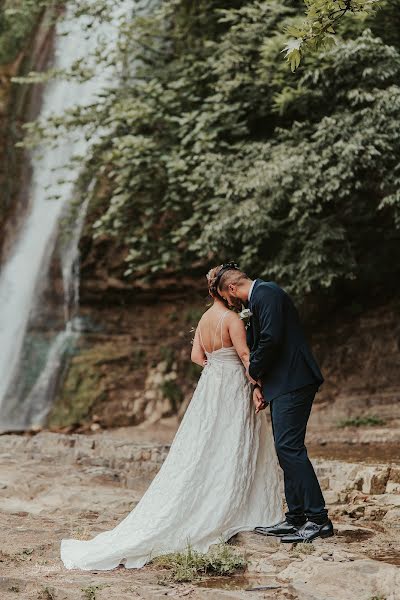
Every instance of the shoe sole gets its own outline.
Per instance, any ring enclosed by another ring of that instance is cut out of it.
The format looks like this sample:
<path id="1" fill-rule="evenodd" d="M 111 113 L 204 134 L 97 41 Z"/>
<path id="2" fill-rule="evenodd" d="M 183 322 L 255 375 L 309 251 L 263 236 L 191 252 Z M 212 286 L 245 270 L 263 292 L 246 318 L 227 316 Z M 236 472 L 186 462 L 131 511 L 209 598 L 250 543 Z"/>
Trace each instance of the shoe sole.
<path id="1" fill-rule="evenodd" d="M 290 535 L 291 534 L 283 533 L 265 533 L 254 530 L 254 533 L 264 536 L 269 537 L 282 537 L 286 535 Z"/>
<path id="2" fill-rule="evenodd" d="M 281 543 L 290 543 L 294 544 L 301 543 L 312 543 L 314 540 L 319 538 L 324 539 L 334 536 L 334 532 L 318 535 L 312 538 L 313 539 L 303 540 L 293 541 L 281 539 Z"/>

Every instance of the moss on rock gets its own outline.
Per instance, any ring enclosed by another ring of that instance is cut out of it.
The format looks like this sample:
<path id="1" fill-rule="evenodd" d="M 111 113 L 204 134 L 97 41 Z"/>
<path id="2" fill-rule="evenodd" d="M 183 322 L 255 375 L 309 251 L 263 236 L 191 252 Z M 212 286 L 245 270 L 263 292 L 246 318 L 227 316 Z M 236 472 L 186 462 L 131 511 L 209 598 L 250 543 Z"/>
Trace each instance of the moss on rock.
<path id="1" fill-rule="evenodd" d="M 48 425 L 52 427 L 62 427 L 79 424 L 89 419 L 93 407 L 96 402 L 104 399 L 106 393 L 105 388 L 105 383 L 98 365 L 110 358 L 111 344 L 102 344 L 82 351 L 71 360 L 62 389 L 48 417 Z"/>

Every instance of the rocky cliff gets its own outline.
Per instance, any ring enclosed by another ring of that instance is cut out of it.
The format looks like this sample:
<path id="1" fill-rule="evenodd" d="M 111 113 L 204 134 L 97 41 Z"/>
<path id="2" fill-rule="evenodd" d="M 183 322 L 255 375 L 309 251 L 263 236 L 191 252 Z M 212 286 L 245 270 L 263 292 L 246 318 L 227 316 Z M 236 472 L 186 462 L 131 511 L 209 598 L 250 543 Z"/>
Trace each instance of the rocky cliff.
<path id="1" fill-rule="evenodd" d="M 0 64 L 0 209 L 0 264 L 7 253 L 17 232 L 21 219 L 29 205 L 29 197 L 26 190 L 30 175 L 29 157 L 27 153 L 16 147 L 16 143 L 22 139 L 22 124 L 36 117 L 40 106 L 41 92 L 41 86 L 28 86 L 13 84 L 12 77 L 22 76 L 33 70 L 39 71 L 44 70 L 51 56 L 54 29 L 52 21 L 53 11 L 48 9 L 39 15 L 23 46 L 9 64 Z"/>
<path id="2" fill-rule="evenodd" d="M 186 281 L 160 280 L 144 289 L 104 275 L 98 265 L 97 278 L 90 275 L 93 271 L 84 261 L 81 305 L 84 327 L 77 352 L 72 358 L 62 390 L 50 416 L 49 424 L 53 426 L 89 426 L 92 422 L 104 427 L 135 424 L 184 412 L 200 372 L 190 361 L 192 331 L 208 302 L 205 292 L 205 277 Z M 399 299 L 394 298 L 372 303 L 365 307 L 351 305 L 337 308 L 318 320 L 307 319 L 306 323 L 310 340 L 324 372 L 325 382 L 318 396 L 314 419 L 332 422 L 370 417 L 394 425 L 400 417 L 399 401 L 400 391 L 400 345 Z"/>

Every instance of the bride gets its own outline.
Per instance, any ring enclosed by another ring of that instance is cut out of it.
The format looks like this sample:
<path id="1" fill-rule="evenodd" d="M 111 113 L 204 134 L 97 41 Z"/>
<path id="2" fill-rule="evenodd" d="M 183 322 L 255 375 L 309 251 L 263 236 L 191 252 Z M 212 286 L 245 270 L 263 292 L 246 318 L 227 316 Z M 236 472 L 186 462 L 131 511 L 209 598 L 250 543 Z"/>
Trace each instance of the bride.
<path id="1" fill-rule="evenodd" d="M 280 497 L 278 467 L 271 430 L 263 413 L 257 415 L 251 405 L 251 387 L 245 375 L 249 360 L 249 350 L 246 343 L 245 327 L 237 314 L 228 309 L 216 290 L 221 267 L 216 267 L 207 273 L 208 285 L 213 304 L 201 318 L 196 330 L 191 357 L 192 361 L 204 367 L 194 395 L 177 432 L 165 462 L 139 503 L 114 529 L 99 534 L 90 540 L 63 539 L 61 543 L 61 559 L 67 569 L 108 570 L 122 564 L 127 568 L 140 568 L 156 556 L 184 550 L 189 543 L 197 551 L 206 552 L 211 545 L 230 538 L 240 531 L 252 530 L 261 523 L 272 525 L 282 520 L 282 505 Z"/>

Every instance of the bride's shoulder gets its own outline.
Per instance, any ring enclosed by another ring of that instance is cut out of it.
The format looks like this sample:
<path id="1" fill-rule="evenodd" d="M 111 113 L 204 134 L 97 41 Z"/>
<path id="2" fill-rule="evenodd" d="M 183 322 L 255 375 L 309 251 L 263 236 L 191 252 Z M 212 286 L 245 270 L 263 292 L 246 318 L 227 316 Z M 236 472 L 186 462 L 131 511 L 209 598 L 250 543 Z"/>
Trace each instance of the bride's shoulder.
<path id="1" fill-rule="evenodd" d="M 239 315 L 237 311 L 236 310 L 228 309 L 227 311 L 226 318 L 229 319 L 235 319 L 239 317 Z"/>
<path id="2" fill-rule="evenodd" d="M 227 315 L 226 313 L 226 319 L 225 319 L 228 324 L 231 323 L 235 323 L 238 321 L 240 321 L 239 313 L 234 310 L 229 310 Z"/>
<path id="3" fill-rule="evenodd" d="M 198 323 L 198 325 L 206 323 L 209 319 L 210 315 L 209 316 L 210 308 L 208 308 L 202 315 L 199 320 Z"/>

